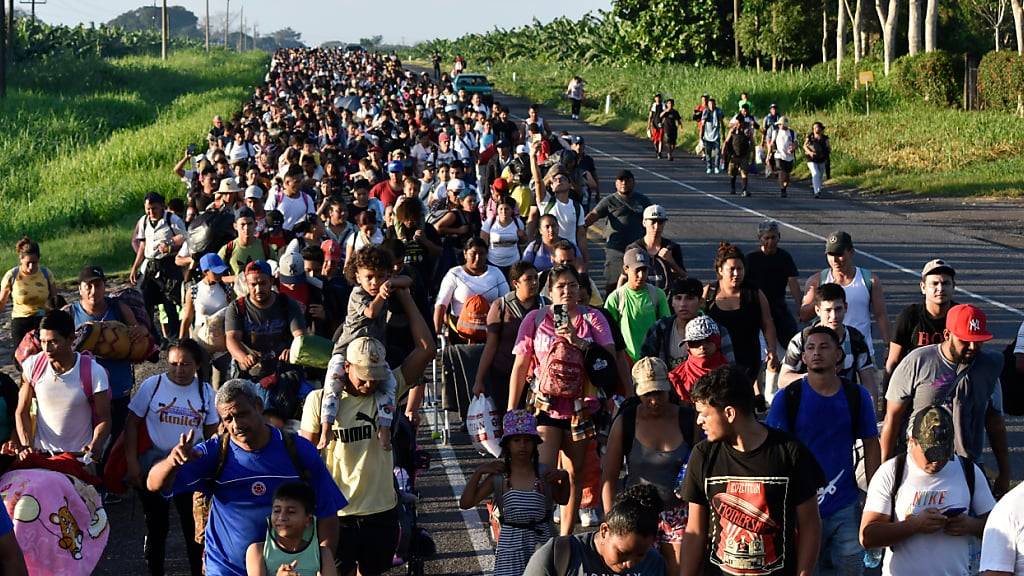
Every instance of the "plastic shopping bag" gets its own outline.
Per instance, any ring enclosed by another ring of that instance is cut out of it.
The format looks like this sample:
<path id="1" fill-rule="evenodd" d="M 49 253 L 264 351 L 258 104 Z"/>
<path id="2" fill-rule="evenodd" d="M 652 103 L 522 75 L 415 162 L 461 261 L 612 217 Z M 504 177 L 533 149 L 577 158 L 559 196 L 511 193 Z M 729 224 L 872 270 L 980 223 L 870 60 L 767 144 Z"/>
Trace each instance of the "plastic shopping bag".
<path id="1" fill-rule="evenodd" d="M 492 399 L 481 394 L 474 397 L 469 405 L 467 415 L 467 430 L 474 446 L 480 454 L 488 454 L 499 458 L 501 451 L 499 442 L 501 434 L 501 418 Z"/>

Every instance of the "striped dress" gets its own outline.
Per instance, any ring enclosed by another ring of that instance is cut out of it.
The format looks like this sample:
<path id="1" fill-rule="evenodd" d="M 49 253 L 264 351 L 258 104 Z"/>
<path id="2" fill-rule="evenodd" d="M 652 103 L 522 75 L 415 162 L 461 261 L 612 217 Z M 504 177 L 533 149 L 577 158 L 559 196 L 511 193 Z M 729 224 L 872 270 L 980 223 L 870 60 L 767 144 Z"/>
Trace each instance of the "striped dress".
<path id="1" fill-rule="evenodd" d="M 521 576 L 536 548 L 545 543 L 552 535 L 550 519 L 551 512 L 548 508 L 547 500 L 538 480 L 536 489 L 529 491 L 510 489 L 502 494 L 500 507 L 503 521 L 495 553 L 495 576 Z M 542 521 L 535 529 L 517 528 L 503 522 L 521 523 L 532 523 Z"/>

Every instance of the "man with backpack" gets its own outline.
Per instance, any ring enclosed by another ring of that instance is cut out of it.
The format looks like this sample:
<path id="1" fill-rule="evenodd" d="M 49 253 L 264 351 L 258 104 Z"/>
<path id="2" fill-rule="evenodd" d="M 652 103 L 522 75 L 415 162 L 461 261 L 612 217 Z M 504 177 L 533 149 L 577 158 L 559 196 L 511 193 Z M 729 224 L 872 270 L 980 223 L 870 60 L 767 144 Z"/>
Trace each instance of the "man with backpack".
<path id="1" fill-rule="evenodd" d="M 269 266 L 264 260 L 248 263 L 244 271 L 248 294 L 229 304 L 225 317 L 225 327 L 227 348 L 232 357 L 235 370 L 232 372 L 258 380 L 278 372 L 278 365 L 288 363 L 292 339 L 306 333 L 307 326 L 303 312 L 297 302 L 271 289 L 273 280 Z"/>
<path id="2" fill-rule="evenodd" d="M 76 352 L 73 345 L 74 325 L 72 317 L 65 311 L 49 311 L 40 322 L 39 335 L 42 351 L 26 359 L 23 364 L 22 379 L 15 416 L 16 432 L 12 437 L 13 451 L 23 456 L 35 451 L 57 453 L 67 452 L 82 453 L 98 460 L 110 434 L 110 395 L 107 371 L 89 354 Z M 36 408 L 34 426 L 30 412 L 34 401 Z"/>
<path id="3" fill-rule="evenodd" d="M 300 481 L 310 486 L 316 493 L 316 531 L 320 545 L 333 549 L 338 539 L 338 511 L 344 508 L 347 502 L 312 444 L 296 434 L 272 428 L 263 415 L 264 405 L 252 382 L 237 379 L 228 381 L 217 391 L 216 408 L 223 425 L 221 433 L 193 447 L 193 431 L 182 435 L 168 457 L 154 464 L 147 477 L 147 488 L 171 496 L 179 493 L 200 492 L 210 500 L 209 518 L 205 528 L 205 572 L 207 576 L 243 576 L 247 574 L 245 556 L 248 545 L 265 535 L 274 492 L 282 483 Z"/>
<path id="4" fill-rule="evenodd" d="M 745 121 L 734 118 L 729 127 L 729 132 L 726 138 L 724 156 L 728 159 L 727 170 L 730 180 L 730 194 L 736 194 L 736 176 L 740 174 L 742 186 L 741 196 L 746 197 L 750 196 L 748 189 L 748 173 L 753 147 L 753 128 Z"/>
<path id="5" fill-rule="evenodd" d="M 219 250 L 218 254 L 229 269 L 222 278 L 223 283 L 233 284 L 235 293 L 240 296 L 248 293 L 244 277 L 244 271 L 249 262 L 276 260 L 276 252 L 271 246 L 267 235 L 258 236 L 256 214 L 250 208 L 243 208 L 238 214 L 233 226 L 237 234 L 236 238 L 230 241 Z"/>
<path id="6" fill-rule="evenodd" d="M 283 184 L 275 186 L 268 195 L 264 207 L 267 212 L 274 210 L 280 211 L 284 216 L 283 229 L 290 231 L 295 224 L 303 219 L 307 214 L 316 215 L 316 208 L 313 200 L 308 193 L 300 189 L 305 176 L 301 166 L 291 165 L 283 177 Z"/>
<path id="7" fill-rule="evenodd" d="M 864 337 L 871 352 L 872 360 L 876 358 L 871 327 L 872 315 L 877 324 L 882 341 L 887 343 L 890 338 L 890 326 L 886 309 L 885 297 L 879 277 L 870 270 L 855 265 L 855 252 L 853 240 L 849 233 L 838 229 L 829 235 L 825 244 L 825 250 L 828 267 L 811 276 L 806 282 L 798 318 L 802 323 L 811 320 L 815 315 L 815 300 L 818 287 L 827 283 L 836 283 L 844 289 L 847 302 L 845 324 L 858 330 Z"/>
<path id="8" fill-rule="evenodd" d="M 177 307 L 181 299 L 180 288 L 183 281 L 182 271 L 175 263 L 175 256 L 185 242 L 186 224 L 176 215 L 166 210 L 164 197 L 156 192 L 147 194 L 144 201 L 145 213 L 136 225 L 138 249 L 129 273 L 129 282 L 138 286 L 151 313 L 162 305 L 167 316 L 168 334 L 177 334 L 179 327 Z M 158 342 L 161 335 L 154 330 L 153 335 Z"/>
<path id="9" fill-rule="evenodd" d="M 987 516 L 995 504 L 984 474 L 972 461 L 956 454 L 954 450 L 955 431 L 953 415 L 943 406 L 929 406 L 916 414 L 910 427 L 907 451 L 881 465 L 869 486 L 860 529 L 861 544 L 870 549 L 886 547 L 882 574 L 889 575 L 913 574 L 952 575 L 977 573 L 977 568 L 971 569 L 974 545 L 973 540 L 982 536 Z"/>
<path id="10" fill-rule="evenodd" d="M 861 385 L 870 393 L 873 405 L 878 396 L 875 371 L 866 341 L 856 328 L 846 326 L 844 322 L 847 306 L 845 292 L 838 284 L 828 283 L 817 288 L 815 296 L 816 325 L 827 327 L 837 335 L 842 352 L 837 374 L 844 379 Z M 783 388 L 794 382 L 801 380 L 808 368 L 804 360 L 805 346 L 812 327 L 798 333 L 790 340 L 779 377 L 779 387 Z"/>
<path id="11" fill-rule="evenodd" d="M 619 326 L 626 344 L 627 352 L 633 361 L 640 358 L 641 348 L 648 331 L 658 320 L 672 315 L 665 292 L 661 289 L 647 283 L 646 273 L 651 261 L 650 255 L 643 248 L 629 248 L 623 258 L 623 265 L 628 281 L 608 295 L 604 306 Z"/>
<path id="12" fill-rule="evenodd" d="M 789 119 L 785 116 L 781 116 L 776 122 L 772 137 L 769 143 L 769 150 L 768 154 L 774 158 L 775 167 L 779 175 L 780 197 L 785 199 L 788 195 L 788 187 L 792 170 L 795 162 L 797 135 L 789 126 Z"/>
<path id="13" fill-rule="evenodd" d="M 689 514 L 683 546 L 683 576 L 741 574 L 750 566 L 758 566 L 760 574 L 813 574 L 820 547 L 821 525 L 816 494 L 826 484 L 823 473 L 813 454 L 792 435 L 763 425 L 754 418 L 754 386 L 741 368 L 726 366 L 714 370 L 697 381 L 691 393 L 706 440 L 697 444 L 691 453 L 679 497 L 689 503 Z"/>
<path id="14" fill-rule="evenodd" d="M 864 442 L 865 475 L 869 482 L 880 462 L 880 451 L 872 398 L 864 387 L 840 377 L 837 371 L 844 357 L 839 335 L 829 326 L 820 325 L 809 328 L 803 341 L 802 362 L 807 368 L 807 374 L 775 396 L 767 418 L 768 425 L 795 435 L 813 454 L 824 471 L 827 485 L 818 491 L 818 503 L 822 521 L 822 532 L 819 562 L 821 566 L 830 566 L 835 574 L 846 576 L 859 576 L 863 573 L 862 550 L 858 541 L 859 527 L 858 490 L 853 453 L 854 443 L 859 439 Z"/>
<path id="15" fill-rule="evenodd" d="M 631 171 L 622 169 L 616 177 L 615 184 L 616 193 L 605 196 L 587 215 L 585 223 L 588 228 L 603 219 L 607 219 L 605 234 L 606 238 L 604 272 L 606 294 L 615 291 L 621 273 L 624 253 L 629 245 L 644 236 L 645 231 L 643 221 L 644 210 L 653 203 L 647 196 L 634 190 L 635 178 Z M 577 242 L 577 246 L 584 250 L 586 244 Z"/>
<path id="16" fill-rule="evenodd" d="M 719 160 L 722 134 L 721 125 L 724 117 L 722 111 L 716 107 L 716 102 L 714 98 L 709 98 L 707 107 L 702 113 L 700 124 L 701 139 L 704 151 L 704 156 L 706 167 L 706 174 L 711 174 L 713 169 L 715 174 L 720 173 Z"/>
<path id="17" fill-rule="evenodd" d="M 904 308 L 897 317 L 885 364 L 886 384 L 900 362 L 913 350 L 919 347 L 943 342 L 947 313 L 956 303 L 953 299 L 955 288 L 955 269 L 940 259 L 933 259 L 926 263 L 922 270 L 920 289 L 925 301 L 911 304 Z"/>
<path id="18" fill-rule="evenodd" d="M 987 329 L 987 318 L 983 311 L 973 305 L 961 304 L 949 309 L 946 320 L 946 336 L 944 342 L 915 349 L 899 365 L 893 373 L 886 395 L 887 404 L 882 436 L 882 457 L 884 461 L 900 451 L 897 442 L 909 412 L 911 416 L 932 405 L 944 406 L 952 410 L 957 454 L 977 462 L 982 457 L 986 432 L 999 470 L 993 488 L 997 494 L 1004 494 L 1009 488 L 1010 472 L 1009 455 L 999 379 L 1002 369 L 1002 357 L 998 352 L 982 349 L 983 343 L 994 337 Z"/>
<path id="19" fill-rule="evenodd" d="M 573 240 L 581 248 L 584 265 L 588 260 L 586 249 L 586 220 L 580 200 L 574 196 L 571 175 L 567 168 L 560 163 L 554 164 L 548 171 L 545 177 L 541 179 L 538 156 L 540 146 L 534 146 L 531 156 L 531 167 L 538 190 L 536 206 L 530 209 L 529 218 L 531 222 L 542 216 L 550 214 L 555 216 L 558 222 L 560 237 Z"/>

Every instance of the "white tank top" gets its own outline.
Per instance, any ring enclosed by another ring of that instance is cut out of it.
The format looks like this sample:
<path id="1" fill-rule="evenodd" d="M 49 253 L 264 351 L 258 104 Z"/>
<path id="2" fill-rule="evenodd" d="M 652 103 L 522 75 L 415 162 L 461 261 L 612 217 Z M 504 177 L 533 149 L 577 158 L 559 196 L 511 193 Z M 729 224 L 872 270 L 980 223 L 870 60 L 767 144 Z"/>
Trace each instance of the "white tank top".
<path id="1" fill-rule="evenodd" d="M 873 351 L 873 341 L 871 331 L 870 293 L 860 267 L 856 267 L 856 273 L 852 281 L 845 285 L 840 284 L 845 290 L 847 305 L 847 311 L 845 317 L 844 324 L 860 331 L 865 338 L 869 348 Z M 833 276 L 832 270 L 830 268 L 825 278 L 825 283 L 837 283 Z"/>

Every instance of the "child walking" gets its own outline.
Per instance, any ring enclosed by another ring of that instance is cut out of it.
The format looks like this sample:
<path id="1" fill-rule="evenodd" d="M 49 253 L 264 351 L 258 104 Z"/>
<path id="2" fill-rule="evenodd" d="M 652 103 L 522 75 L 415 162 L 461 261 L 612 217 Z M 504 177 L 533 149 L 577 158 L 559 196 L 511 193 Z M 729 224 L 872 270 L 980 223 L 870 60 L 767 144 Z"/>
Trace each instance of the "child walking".
<path id="1" fill-rule="evenodd" d="M 246 554 L 246 569 L 248 576 L 337 576 L 333 556 L 329 548 L 320 546 L 314 514 L 315 499 L 313 490 L 304 482 L 289 482 L 281 485 L 274 494 L 271 515 L 268 519 L 268 527 L 264 541 L 251 543 Z"/>
<path id="2" fill-rule="evenodd" d="M 345 321 L 337 338 L 333 353 L 345 357 L 347 346 L 358 337 L 371 337 L 384 344 L 386 335 L 387 300 L 393 290 L 407 288 L 412 285 L 411 278 L 404 276 L 392 277 L 393 259 L 389 252 L 378 246 L 367 246 L 354 253 L 346 263 L 346 276 L 355 287 L 350 294 Z M 385 449 L 390 449 L 390 430 L 393 419 L 396 392 L 393 378 L 379 384 L 374 394 L 377 405 L 378 438 Z M 322 450 L 327 446 L 338 408 L 338 398 L 343 388 L 343 381 L 340 372 L 326 381 L 321 406 L 322 431 L 317 447 Z"/>
<path id="3" fill-rule="evenodd" d="M 495 510 L 500 518 L 501 529 L 495 553 L 495 576 L 521 576 L 535 549 L 546 542 L 552 535 L 551 518 L 555 503 L 564 505 L 568 502 L 570 489 L 568 472 L 561 470 L 550 470 L 539 464 L 539 452 L 537 448 L 541 440 L 537 430 L 536 417 L 522 409 L 506 413 L 503 422 L 503 435 L 500 442 L 502 459 L 490 462 L 477 468 L 470 479 L 460 499 L 460 508 L 467 509 L 474 507 L 489 496 L 493 498 Z"/>

